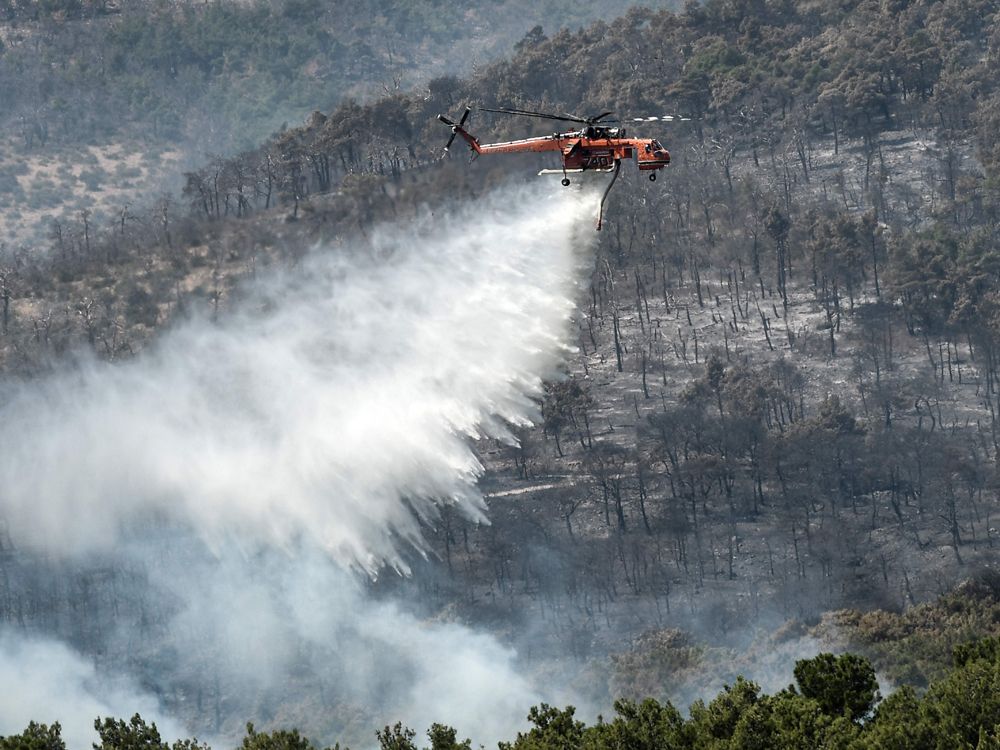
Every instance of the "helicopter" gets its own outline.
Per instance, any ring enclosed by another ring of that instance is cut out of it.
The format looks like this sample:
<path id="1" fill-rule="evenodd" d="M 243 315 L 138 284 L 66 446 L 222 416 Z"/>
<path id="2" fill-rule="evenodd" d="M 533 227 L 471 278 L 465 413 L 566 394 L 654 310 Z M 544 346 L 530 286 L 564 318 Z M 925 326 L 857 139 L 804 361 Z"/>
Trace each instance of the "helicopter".
<path id="1" fill-rule="evenodd" d="M 580 128 L 576 130 L 517 140 L 482 145 L 464 126 L 472 110 L 468 106 L 457 123 L 440 113 L 437 118 L 452 129 L 452 134 L 444 149 L 447 154 L 456 136 L 460 136 L 470 147 L 474 157 L 487 154 L 559 151 L 562 159 L 562 169 L 542 169 L 539 174 L 563 174 L 561 185 L 570 186 L 569 174 L 589 171 L 612 172 L 612 177 L 601 198 L 598 214 L 597 231 L 602 227 L 604 204 L 618 177 L 622 160 L 635 158 L 640 172 L 648 172 L 650 181 L 656 181 L 657 172 L 670 163 L 670 153 L 655 139 L 628 138 L 624 127 L 611 126 L 617 121 L 607 119 L 614 113 L 606 112 L 590 117 L 551 114 L 520 109 L 502 108 L 479 108 L 481 111 L 580 124 Z M 662 117 L 633 118 L 637 123 L 662 120 L 687 119 L 667 115 Z"/>

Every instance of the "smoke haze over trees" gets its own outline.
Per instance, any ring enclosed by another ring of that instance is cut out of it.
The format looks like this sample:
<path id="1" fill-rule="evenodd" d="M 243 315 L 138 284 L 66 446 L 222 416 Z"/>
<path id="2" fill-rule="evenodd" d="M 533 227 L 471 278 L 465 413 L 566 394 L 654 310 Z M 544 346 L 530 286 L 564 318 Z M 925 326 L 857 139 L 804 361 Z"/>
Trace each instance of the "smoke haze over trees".
<path id="1" fill-rule="evenodd" d="M 576 718 L 573 706 L 561 709 L 542 703 L 527 712 L 531 727 L 509 742 L 498 743 L 501 750 L 557 750 L 570 747 L 600 750 L 624 747 L 657 750 L 664 748 L 743 748 L 749 745 L 772 748 L 803 748 L 837 746 L 856 748 L 983 747 L 996 738 L 990 733 L 1000 719 L 1000 707 L 988 687 L 997 678 L 998 639 L 987 638 L 955 648 L 953 667 L 922 696 L 905 686 L 882 699 L 871 663 L 862 657 L 825 653 L 795 662 L 794 683 L 772 694 L 765 694 L 756 683 L 739 678 L 709 700 L 694 703 L 686 720 L 673 705 L 650 698 L 642 701 L 616 700 L 613 716 L 590 725 Z M 156 750 L 180 750 L 209 747 L 194 740 L 163 741 L 158 727 L 136 714 L 128 721 L 110 718 L 94 721 L 100 741 L 96 748 L 146 747 Z M 261 750 L 312 750 L 316 746 L 296 730 L 259 732 L 248 722 L 242 748 Z M 32 722 L 21 734 L 0 738 L 0 747 L 12 750 L 23 747 L 65 748 L 59 723 L 49 726 Z M 398 722 L 374 732 L 380 750 L 418 750 L 415 732 Z M 428 730 L 429 750 L 469 750 L 471 740 L 460 741 L 454 728 L 435 722 Z"/>

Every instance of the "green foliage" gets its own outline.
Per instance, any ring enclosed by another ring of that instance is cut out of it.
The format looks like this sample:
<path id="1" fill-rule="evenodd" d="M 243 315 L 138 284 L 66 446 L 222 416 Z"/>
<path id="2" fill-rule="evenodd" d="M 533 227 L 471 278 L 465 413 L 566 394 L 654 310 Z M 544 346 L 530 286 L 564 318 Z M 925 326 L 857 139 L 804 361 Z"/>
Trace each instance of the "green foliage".
<path id="1" fill-rule="evenodd" d="M 963 230 L 941 223 L 931 229 L 900 240 L 892 248 L 893 288 L 902 300 L 911 327 L 932 333 L 956 329 L 966 331 L 977 338 L 989 340 L 1000 334 L 1000 298 L 997 291 L 1000 286 L 1000 257 L 993 242 L 991 229 Z"/>
<path id="2" fill-rule="evenodd" d="M 970 661 L 954 670 L 944 679 L 932 685 L 923 700 L 921 708 L 921 715 L 933 729 L 939 747 L 976 747 L 983 732 L 989 737 L 995 739 L 1000 722 L 1000 663 L 980 659 Z"/>
<path id="3" fill-rule="evenodd" d="M 94 744 L 94 750 L 169 750 L 169 745 L 162 740 L 155 724 L 147 724 L 139 714 L 135 714 L 129 721 L 107 717 L 103 721 L 99 719 L 95 720 L 94 726 L 98 733 L 100 742 Z"/>
<path id="4" fill-rule="evenodd" d="M 688 60 L 685 67 L 686 71 L 694 71 L 709 75 L 714 74 L 725 73 L 745 63 L 746 59 L 738 48 L 727 43 L 724 39 L 708 37 L 699 41 L 700 49 L 693 54 Z"/>
<path id="5" fill-rule="evenodd" d="M 653 699 L 647 699 L 639 703 L 627 700 L 619 700 L 615 702 L 616 717 L 609 723 L 596 725 L 589 733 L 589 738 L 595 747 L 615 748 L 620 747 L 636 750 L 667 750 L 686 746 L 686 740 L 683 716 L 669 702 L 662 704 Z"/>
<path id="6" fill-rule="evenodd" d="M 61 726 L 57 721 L 50 726 L 32 721 L 22 734 L 0 737 L 0 750 L 66 750 L 66 746 L 61 736 Z"/>
<path id="7" fill-rule="evenodd" d="M 954 662 L 956 667 L 963 667 L 971 662 L 982 660 L 995 663 L 1000 661 L 1000 638 L 994 637 L 989 637 L 958 645 L 954 648 Z"/>
<path id="8" fill-rule="evenodd" d="M 528 719 L 534 726 L 526 733 L 519 733 L 514 743 L 500 743 L 500 750 L 576 750 L 584 746 L 585 724 L 574 718 L 575 708 L 571 706 L 561 710 L 543 703 L 530 709 Z"/>
<path id="9" fill-rule="evenodd" d="M 870 712 L 878 696 L 878 685 L 873 667 L 867 659 L 850 654 L 838 656 L 828 653 L 823 653 L 811 659 L 798 661 L 793 672 L 803 696 L 815 700 L 822 711 L 830 716 L 844 715 L 853 720 L 863 720 Z"/>
<path id="10" fill-rule="evenodd" d="M 835 717 L 823 711 L 817 702 L 787 689 L 775 695 L 766 697 L 742 714 L 733 732 L 731 746 L 735 748 L 799 748 L 803 749 L 845 747 L 860 734 L 859 727 L 844 717 Z"/>
<path id="11" fill-rule="evenodd" d="M 903 686 L 891 694 L 877 706 L 873 719 L 865 731 L 866 739 L 865 747 L 880 748 L 897 748 L 901 750 L 916 750 L 920 748 L 933 747 L 930 728 L 925 724 L 921 711 L 921 701 L 911 686 Z"/>
<path id="12" fill-rule="evenodd" d="M 701 701 L 697 701 L 690 707 L 692 738 L 697 746 L 710 747 L 719 741 L 731 739 L 743 715 L 760 701 L 760 689 L 757 684 L 739 677 L 732 686 L 726 685 L 723 689 L 707 706 Z"/>
<path id="13" fill-rule="evenodd" d="M 246 733 L 240 746 L 241 750 L 317 750 L 313 744 L 306 738 L 300 735 L 297 729 L 287 730 L 277 730 L 262 733 L 256 731 L 252 723 L 248 723 L 246 727 Z"/>
<path id="14" fill-rule="evenodd" d="M 108 717 L 95 720 L 94 726 L 98 733 L 100 742 L 93 745 L 94 750 L 211 750 L 207 745 L 199 743 L 197 739 L 180 739 L 170 744 L 162 740 L 155 723 L 147 724 L 138 713 L 128 721 Z M 310 750 L 306 748 L 281 746 L 280 750 Z"/>
<path id="15" fill-rule="evenodd" d="M 393 727 L 386 726 L 381 730 L 376 730 L 376 737 L 379 743 L 380 750 L 418 750 L 413 741 L 415 735 L 414 731 L 397 722 Z"/>
<path id="16" fill-rule="evenodd" d="M 467 739 L 461 742 L 457 741 L 457 733 L 454 728 L 440 724 L 434 722 L 428 731 L 428 737 L 431 742 L 430 750 L 471 750 L 471 740 Z"/>

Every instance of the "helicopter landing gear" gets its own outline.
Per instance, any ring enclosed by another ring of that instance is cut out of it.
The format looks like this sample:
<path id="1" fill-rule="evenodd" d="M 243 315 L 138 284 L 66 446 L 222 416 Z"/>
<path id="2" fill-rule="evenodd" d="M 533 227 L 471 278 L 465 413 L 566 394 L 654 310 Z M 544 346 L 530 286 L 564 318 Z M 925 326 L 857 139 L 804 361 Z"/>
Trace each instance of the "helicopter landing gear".
<path id="1" fill-rule="evenodd" d="M 562 186 L 567 187 L 571 184 L 569 178 L 565 177 L 564 177 L 561 181 Z"/>
<path id="2" fill-rule="evenodd" d="M 657 177 L 655 172 L 651 172 L 649 176 L 649 180 L 652 182 L 656 182 Z"/>

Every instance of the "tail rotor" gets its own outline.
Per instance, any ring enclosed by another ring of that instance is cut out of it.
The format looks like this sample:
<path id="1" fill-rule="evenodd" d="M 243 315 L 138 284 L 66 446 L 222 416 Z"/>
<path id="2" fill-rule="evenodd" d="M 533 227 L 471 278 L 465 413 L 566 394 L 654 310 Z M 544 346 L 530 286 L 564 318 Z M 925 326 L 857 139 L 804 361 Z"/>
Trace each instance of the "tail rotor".
<path id="1" fill-rule="evenodd" d="M 465 123 L 471 112 L 471 108 L 466 107 L 465 110 L 457 124 L 453 121 L 443 115 L 438 115 L 439 120 L 452 128 L 452 134 L 444 148 L 444 153 L 448 153 L 453 142 L 460 129 Z"/>

